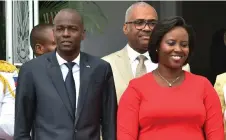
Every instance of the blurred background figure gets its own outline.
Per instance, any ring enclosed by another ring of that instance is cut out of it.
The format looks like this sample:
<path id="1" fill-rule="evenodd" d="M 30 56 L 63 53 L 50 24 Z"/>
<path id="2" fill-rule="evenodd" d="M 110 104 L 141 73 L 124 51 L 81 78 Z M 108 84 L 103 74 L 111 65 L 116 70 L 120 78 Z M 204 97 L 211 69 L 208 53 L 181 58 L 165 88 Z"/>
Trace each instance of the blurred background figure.
<path id="1" fill-rule="evenodd" d="M 18 73 L 17 68 L 13 65 L 5 61 L 1 60 L 0 61 L 0 139 L 3 140 L 13 140 L 14 130 L 14 125 L 15 107 L 15 89 L 16 89 Z"/>
<path id="2" fill-rule="evenodd" d="M 210 73 L 208 77 L 208 78 L 212 84 L 213 86 L 216 80 L 216 76 L 225 72 L 226 72 L 226 29 L 219 29 L 213 34 L 211 47 L 210 50 Z"/>
<path id="3" fill-rule="evenodd" d="M 51 24 L 39 24 L 35 26 L 34 26 L 31 32 L 30 37 L 30 44 L 33 50 L 33 52 L 36 57 L 41 55 L 55 50 L 56 46 L 56 44 L 54 40 L 53 31 L 53 25 Z"/>

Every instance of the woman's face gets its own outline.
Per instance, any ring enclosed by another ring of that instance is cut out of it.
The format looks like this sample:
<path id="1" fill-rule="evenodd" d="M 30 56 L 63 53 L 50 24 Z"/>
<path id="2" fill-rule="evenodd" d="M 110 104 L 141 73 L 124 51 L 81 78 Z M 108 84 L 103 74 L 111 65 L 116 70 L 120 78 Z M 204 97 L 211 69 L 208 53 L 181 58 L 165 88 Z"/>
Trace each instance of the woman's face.
<path id="1" fill-rule="evenodd" d="M 187 59 L 187 58 L 189 54 L 189 39 L 187 31 L 182 27 L 175 27 L 167 33 L 165 34 L 161 41 L 159 50 L 157 50 L 158 52 L 159 59 L 159 63 L 171 68 L 177 69 L 178 68 L 182 68 L 182 67 Z"/>

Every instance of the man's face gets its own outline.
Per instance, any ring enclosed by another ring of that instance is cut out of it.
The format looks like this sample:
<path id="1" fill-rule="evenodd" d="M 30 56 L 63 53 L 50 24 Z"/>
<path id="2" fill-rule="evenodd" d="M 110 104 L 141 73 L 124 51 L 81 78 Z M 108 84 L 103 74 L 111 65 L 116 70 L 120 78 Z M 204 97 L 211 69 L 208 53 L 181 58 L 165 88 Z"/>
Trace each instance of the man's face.
<path id="1" fill-rule="evenodd" d="M 52 28 L 48 27 L 50 28 L 47 28 L 41 31 L 43 32 L 40 34 L 42 39 L 39 43 L 36 44 L 35 48 L 35 52 L 36 56 L 39 56 L 44 54 L 50 52 L 54 51 L 56 47 L 56 42 L 55 44 L 53 33 Z"/>
<path id="2" fill-rule="evenodd" d="M 56 19 L 55 20 L 54 27 L 53 32 L 54 30 L 54 36 L 58 51 L 66 53 L 73 53 L 78 50 L 80 50 L 80 44 L 81 42 L 84 38 L 84 30 L 82 22 L 80 16 L 73 13 L 68 12 L 64 11 L 65 12 L 60 13 Z"/>
<path id="3" fill-rule="evenodd" d="M 123 29 L 124 33 L 128 38 L 128 42 L 131 47 L 138 52 L 142 53 L 146 52 L 148 48 L 148 44 L 150 39 L 150 35 L 152 30 L 157 22 L 157 14 L 155 10 L 150 6 L 138 6 L 133 8 L 131 12 L 128 20 L 124 25 Z"/>

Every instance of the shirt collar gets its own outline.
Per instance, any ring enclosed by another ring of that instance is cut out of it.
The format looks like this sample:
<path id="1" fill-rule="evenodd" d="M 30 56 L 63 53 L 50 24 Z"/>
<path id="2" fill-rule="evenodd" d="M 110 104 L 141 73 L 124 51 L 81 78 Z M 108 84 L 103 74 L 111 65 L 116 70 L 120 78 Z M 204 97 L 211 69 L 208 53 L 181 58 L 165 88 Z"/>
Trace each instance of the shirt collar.
<path id="1" fill-rule="evenodd" d="M 128 43 L 126 46 L 127 47 L 128 55 L 129 58 L 131 62 L 134 62 L 140 54 L 141 55 L 147 56 L 145 57 L 149 60 L 151 60 L 149 55 L 148 51 L 143 54 L 138 53 L 138 52 L 133 49 L 132 48 Z"/>
<path id="2" fill-rule="evenodd" d="M 64 59 L 56 52 L 56 57 L 58 62 L 60 66 L 68 62 Z M 76 63 L 79 67 L 80 63 L 80 52 L 79 54 L 72 62 Z"/>

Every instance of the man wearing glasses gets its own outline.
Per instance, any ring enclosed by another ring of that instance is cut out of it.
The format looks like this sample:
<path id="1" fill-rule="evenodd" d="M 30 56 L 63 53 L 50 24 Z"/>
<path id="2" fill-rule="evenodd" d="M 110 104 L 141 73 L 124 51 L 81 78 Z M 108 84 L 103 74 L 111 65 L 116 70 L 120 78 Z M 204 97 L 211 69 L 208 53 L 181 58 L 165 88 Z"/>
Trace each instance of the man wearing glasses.
<path id="1" fill-rule="evenodd" d="M 147 51 L 148 49 L 148 44 L 150 39 L 150 35 L 155 25 L 157 24 L 158 18 L 156 10 L 150 5 L 144 2 L 136 2 L 129 7 L 126 12 L 125 18 L 125 22 L 123 26 L 123 33 L 127 36 L 128 40 L 127 45 L 123 49 L 104 57 L 103 59 L 110 63 L 113 71 L 114 79 L 116 88 L 117 96 L 118 101 L 128 85 L 130 80 L 136 77 L 139 77 L 146 73 L 150 72 L 157 68 L 157 64 L 153 63 L 152 62 L 149 55 Z M 189 66 L 185 66 L 184 69 L 189 71 Z"/>

